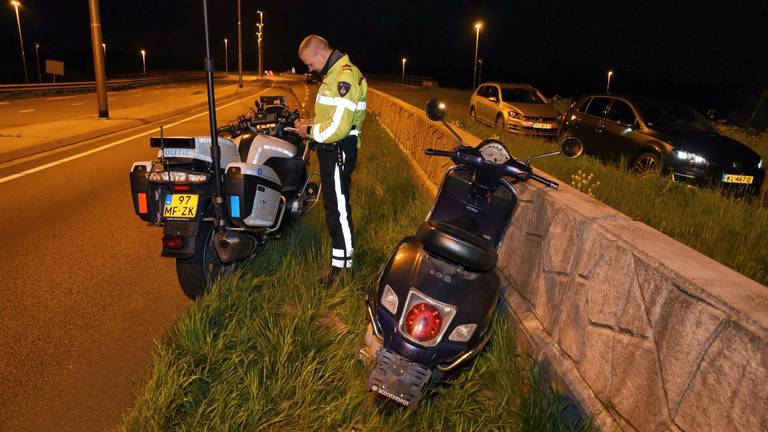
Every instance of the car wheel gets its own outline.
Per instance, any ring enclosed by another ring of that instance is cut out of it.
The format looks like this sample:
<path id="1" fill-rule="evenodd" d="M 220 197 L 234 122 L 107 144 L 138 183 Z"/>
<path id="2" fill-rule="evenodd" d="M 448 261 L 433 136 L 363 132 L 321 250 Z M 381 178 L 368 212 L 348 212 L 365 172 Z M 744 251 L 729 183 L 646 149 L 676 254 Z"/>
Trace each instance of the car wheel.
<path id="1" fill-rule="evenodd" d="M 477 117 L 475 108 L 473 105 L 470 109 L 469 114 L 470 119 L 474 121 L 477 121 Z"/>
<path id="2" fill-rule="evenodd" d="M 496 129 L 503 129 L 504 127 L 504 118 L 502 114 L 498 114 L 496 117 L 494 125 Z"/>
<path id="3" fill-rule="evenodd" d="M 661 158 L 659 154 L 654 152 L 647 152 L 639 155 L 634 162 L 631 170 L 635 175 L 644 176 L 660 173 L 661 165 Z"/>

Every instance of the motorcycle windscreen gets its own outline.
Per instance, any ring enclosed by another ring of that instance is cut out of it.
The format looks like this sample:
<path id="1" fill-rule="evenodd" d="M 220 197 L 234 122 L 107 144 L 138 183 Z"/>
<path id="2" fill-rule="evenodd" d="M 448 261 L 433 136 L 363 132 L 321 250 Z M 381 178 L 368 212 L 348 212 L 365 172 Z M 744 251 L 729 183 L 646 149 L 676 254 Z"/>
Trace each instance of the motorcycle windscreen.
<path id="1" fill-rule="evenodd" d="M 429 220 L 455 224 L 459 220 L 463 229 L 485 239 L 498 246 L 504 235 L 507 226 L 517 204 L 517 197 L 505 187 L 498 187 L 489 200 L 479 198 L 473 190 L 471 179 L 472 170 L 457 169 L 449 172 L 444 179 Z"/>

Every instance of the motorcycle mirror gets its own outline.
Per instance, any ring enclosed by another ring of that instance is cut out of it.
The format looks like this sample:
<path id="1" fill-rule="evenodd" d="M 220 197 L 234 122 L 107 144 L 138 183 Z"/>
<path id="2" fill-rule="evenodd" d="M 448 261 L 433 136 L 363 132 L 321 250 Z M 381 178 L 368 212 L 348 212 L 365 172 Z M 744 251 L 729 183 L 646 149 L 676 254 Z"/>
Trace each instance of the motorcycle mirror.
<path id="1" fill-rule="evenodd" d="M 432 98 L 427 102 L 425 110 L 427 115 L 431 120 L 436 121 L 441 121 L 445 118 L 446 114 L 446 107 L 445 103 L 436 98 Z"/>
<path id="2" fill-rule="evenodd" d="M 560 149 L 560 153 L 565 157 L 570 159 L 574 159 L 580 157 L 583 153 L 584 149 L 583 145 L 579 140 L 575 139 L 566 139 L 561 142 Z"/>

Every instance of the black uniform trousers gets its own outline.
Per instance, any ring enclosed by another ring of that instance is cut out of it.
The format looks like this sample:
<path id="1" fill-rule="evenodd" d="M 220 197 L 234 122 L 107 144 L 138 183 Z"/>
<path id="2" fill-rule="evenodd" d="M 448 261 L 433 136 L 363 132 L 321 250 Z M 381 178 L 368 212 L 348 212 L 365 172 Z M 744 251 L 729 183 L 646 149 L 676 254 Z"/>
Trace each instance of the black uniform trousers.
<path id="1" fill-rule="evenodd" d="M 352 215 L 350 203 L 350 196 L 351 176 L 356 164 L 357 154 L 357 136 L 349 136 L 333 144 L 318 144 L 317 154 L 319 160 L 323 199 L 327 226 L 332 240 L 332 255 L 331 266 L 341 268 L 351 268 L 352 264 L 353 244 L 353 234 Z"/>

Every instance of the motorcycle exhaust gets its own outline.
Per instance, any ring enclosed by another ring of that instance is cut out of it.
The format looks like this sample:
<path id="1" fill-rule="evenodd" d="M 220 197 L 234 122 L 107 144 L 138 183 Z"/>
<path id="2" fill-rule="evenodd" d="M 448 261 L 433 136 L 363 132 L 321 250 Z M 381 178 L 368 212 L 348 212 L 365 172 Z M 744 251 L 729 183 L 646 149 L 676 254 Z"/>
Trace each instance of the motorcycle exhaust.
<path id="1" fill-rule="evenodd" d="M 214 243 L 217 254 L 220 260 L 224 263 L 228 263 L 244 259 L 249 257 L 254 253 L 257 246 L 257 239 L 250 235 L 242 233 L 228 231 L 223 235 L 219 236 Z"/>

